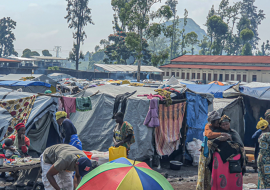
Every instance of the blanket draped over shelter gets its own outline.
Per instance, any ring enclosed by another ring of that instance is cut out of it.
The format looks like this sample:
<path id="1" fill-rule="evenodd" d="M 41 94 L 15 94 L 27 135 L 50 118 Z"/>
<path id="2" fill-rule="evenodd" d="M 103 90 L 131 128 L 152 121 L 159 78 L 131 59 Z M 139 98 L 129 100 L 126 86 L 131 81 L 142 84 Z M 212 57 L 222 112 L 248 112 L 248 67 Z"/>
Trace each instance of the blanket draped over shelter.
<path id="1" fill-rule="evenodd" d="M 60 99 L 62 104 L 59 104 L 58 111 L 63 111 L 63 107 L 64 109 L 64 110 L 67 114 L 67 118 L 70 118 L 70 113 L 75 113 L 76 111 L 76 98 L 72 97 L 61 97 Z"/>
<path id="2" fill-rule="evenodd" d="M 76 98 L 76 110 L 79 111 L 87 111 L 92 110 L 92 106 L 91 99 L 90 97 L 83 97 L 81 98 Z"/>
<path id="3" fill-rule="evenodd" d="M 148 127 L 157 127 L 161 124 L 159 124 L 158 111 L 158 99 L 151 99 L 150 102 L 149 110 L 144 122 L 144 126 L 145 125 Z"/>
<path id="4" fill-rule="evenodd" d="M 31 112 L 36 99 L 36 97 L 34 94 L 33 96 L 19 99 L 15 100 L 0 101 L 0 107 L 4 108 L 5 109 L 10 113 L 13 118 L 10 122 L 9 128 L 10 126 L 13 130 L 18 123 L 21 123 L 26 124 Z"/>
<path id="5" fill-rule="evenodd" d="M 159 116 L 160 126 L 155 128 L 155 140 L 157 153 L 162 156 L 165 155 L 170 155 L 173 151 L 178 149 L 180 143 L 180 139 L 181 135 L 180 131 L 182 127 L 183 118 L 185 113 L 186 103 L 187 102 L 182 102 L 184 103 L 180 103 L 168 106 L 167 108 L 165 104 L 160 104 L 159 107 Z"/>

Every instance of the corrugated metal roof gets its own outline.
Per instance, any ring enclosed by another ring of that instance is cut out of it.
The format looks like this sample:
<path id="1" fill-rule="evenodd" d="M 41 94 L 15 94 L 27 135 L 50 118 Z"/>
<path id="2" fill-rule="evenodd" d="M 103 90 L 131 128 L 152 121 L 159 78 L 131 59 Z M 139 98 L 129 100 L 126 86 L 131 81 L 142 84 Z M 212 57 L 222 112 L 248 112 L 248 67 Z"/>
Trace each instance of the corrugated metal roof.
<path id="1" fill-rule="evenodd" d="M 160 67 L 162 68 L 171 68 L 188 69 L 216 69 L 233 70 L 270 70 L 270 67 L 246 66 L 228 66 L 210 65 L 191 65 L 173 64 L 170 64 L 166 65 Z"/>
<path id="2" fill-rule="evenodd" d="M 9 59 L 4 58 L 0 58 L 0 62 L 5 62 L 9 63 L 13 62 L 16 63 L 20 63 L 21 61 Z"/>
<path id="3" fill-rule="evenodd" d="M 107 71 L 112 72 L 137 72 L 137 70 L 138 66 L 136 65 L 126 65 L 110 64 L 95 64 L 95 66 L 99 67 Z M 141 66 L 141 71 L 144 72 L 165 72 L 160 69 L 152 66 Z"/>
<path id="4" fill-rule="evenodd" d="M 31 56 L 31 57 L 36 59 L 39 60 L 67 60 L 64 58 L 55 57 L 45 56 Z"/>
<path id="5" fill-rule="evenodd" d="M 31 77 L 31 74 L 9 74 L 0 78 L 0 81 L 18 81 L 22 79 L 24 77 Z M 38 78 L 42 76 L 42 74 L 32 74 L 33 77 Z"/>
<path id="6" fill-rule="evenodd" d="M 269 63 L 270 65 L 270 56 L 220 56 L 212 55 L 214 56 L 206 55 L 184 55 L 171 60 L 171 62 L 189 62 L 208 63 Z"/>

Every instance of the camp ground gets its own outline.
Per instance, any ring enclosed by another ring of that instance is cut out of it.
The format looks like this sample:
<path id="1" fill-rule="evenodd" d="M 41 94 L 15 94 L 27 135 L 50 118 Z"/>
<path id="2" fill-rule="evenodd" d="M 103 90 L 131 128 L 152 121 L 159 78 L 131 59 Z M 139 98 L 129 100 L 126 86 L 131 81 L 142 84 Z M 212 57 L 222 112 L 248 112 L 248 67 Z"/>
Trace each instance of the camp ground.
<path id="1" fill-rule="evenodd" d="M 158 86 L 153 84 L 131 85 L 132 82 L 125 84 L 114 85 L 109 82 L 99 81 L 87 82 L 93 87 L 82 89 L 78 94 L 65 96 L 58 93 L 43 94 L 39 93 L 19 92 L 14 88 L 8 87 L 4 85 L 7 81 L 0 81 L 0 101 L 1 105 L 0 112 L 0 136 L 3 143 L 13 129 L 11 124 L 16 116 L 11 114 L 10 108 L 7 108 L 4 103 L 8 103 L 17 109 L 16 105 L 16 101 L 27 98 L 35 97 L 35 101 L 30 103 L 32 108 L 24 107 L 29 115 L 26 119 L 26 136 L 30 139 L 29 154 L 34 160 L 33 165 L 22 166 L 21 168 L 17 165 L 6 167 L 0 171 L 32 170 L 38 176 L 39 163 L 37 160 L 46 148 L 56 144 L 61 143 L 61 130 L 56 121 L 55 115 L 57 111 L 62 110 L 69 112 L 69 120 L 74 124 L 77 130 L 78 136 L 82 143 L 82 149 L 93 153 L 92 159 L 98 166 L 109 161 L 109 156 L 108 149 L 113 146 L 113 131 L 115 127 L 115 120 L 112 118 L 115 112 L 124 111 L 124 120 L 128 122 L 132 125 L 134 130 L 135 142 L 131 146 L 128 158 L 139 161 L 143 161 L 160 172 L 164 171 L 168 171 L 170 161 L 174 160 L 182 163 L 184 168 L 191 164 L 196 165 L 196 155 L 191 155 L 188 147 L 195 139 L 202 142 L 204 138 L 204 128 L 207 122 L 208 113 L 214 110 L 218 112 L 222 115 L 227 115 L 232 119 L 231 127 L 238 132 L 246 147 L 252 154 L 254 151 L 254 145 L 251 141 L 251 137 L 255 130 L 256 123 L 259 119 L 269 107 L 269 98 L 267 95 L 269 87 L 254 88 L 253 86 L 249 87 L 238 83 L 222 86 L 215 84 L 201 85 L 182 82 L 172 79 L 163 83 Z M 157 94 L 156 90 L 166 88 L 171 91 L 171 101 L 169 104 L 167 99 L 158 99 L 158 112 L 159 126 L 152 127 L 145 125 L 145 121 L 148 114 L 152 96 Z M 89 98 L 91 101 L 91 105 L 88 110 L 83 111 L 79 108 L 74 111 L 68 111 L 69 108 L 64 105 L 67 98 Z M 38 81 L 29 81 L 15 81 L 9 83 L 12 85 L 23 83 L 25 88 L 30 87 L 37 88 L 30 83 L 42 83 Z M 126 93 L 131 93 L 124 103 L 120 101 L 117 108 L 114 107 L 118 97 Z M 45 83 L 45 87 L 49 88 L 51 84 Z M 169 134 L 173 134 L 170 138 L 166 138 Z M 33 178 L 30 180 L 34 181 L 37 179 Z"/>

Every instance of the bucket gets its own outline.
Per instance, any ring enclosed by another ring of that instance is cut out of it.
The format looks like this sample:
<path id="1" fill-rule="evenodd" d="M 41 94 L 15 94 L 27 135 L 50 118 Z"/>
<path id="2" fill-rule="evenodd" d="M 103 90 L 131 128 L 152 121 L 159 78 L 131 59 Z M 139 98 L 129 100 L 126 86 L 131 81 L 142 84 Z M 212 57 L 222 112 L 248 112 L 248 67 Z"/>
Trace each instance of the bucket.
<path id="1" fill-rule="evenodd" d="M 88 159 L 90 159 L 91 160 L 93 153 L 92 153 L 88 151 L 83 151 L 86 155 Z"/>

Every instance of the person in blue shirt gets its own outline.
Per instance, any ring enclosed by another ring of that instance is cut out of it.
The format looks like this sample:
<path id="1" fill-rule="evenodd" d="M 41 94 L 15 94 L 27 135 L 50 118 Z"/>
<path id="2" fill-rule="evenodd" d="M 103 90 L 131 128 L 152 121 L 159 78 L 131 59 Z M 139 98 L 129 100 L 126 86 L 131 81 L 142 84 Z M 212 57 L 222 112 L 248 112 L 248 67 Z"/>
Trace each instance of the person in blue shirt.
<path id="1" fill-rule="evenodd" d="M 255 150 L 254 155 L 255 159 L 255 163 L 257 163 L 257 161 L 258 155 L 260 150 L 258 140 L 261 134 L 262 134 L 262 130 L 260 129 L 258 130 L 253 134 L 252 139 L 255 145 Z M 270 109 L 268 109 L 265 113 L 265 120 L 269 121 L 267 122 L 270 123 Z"/>

